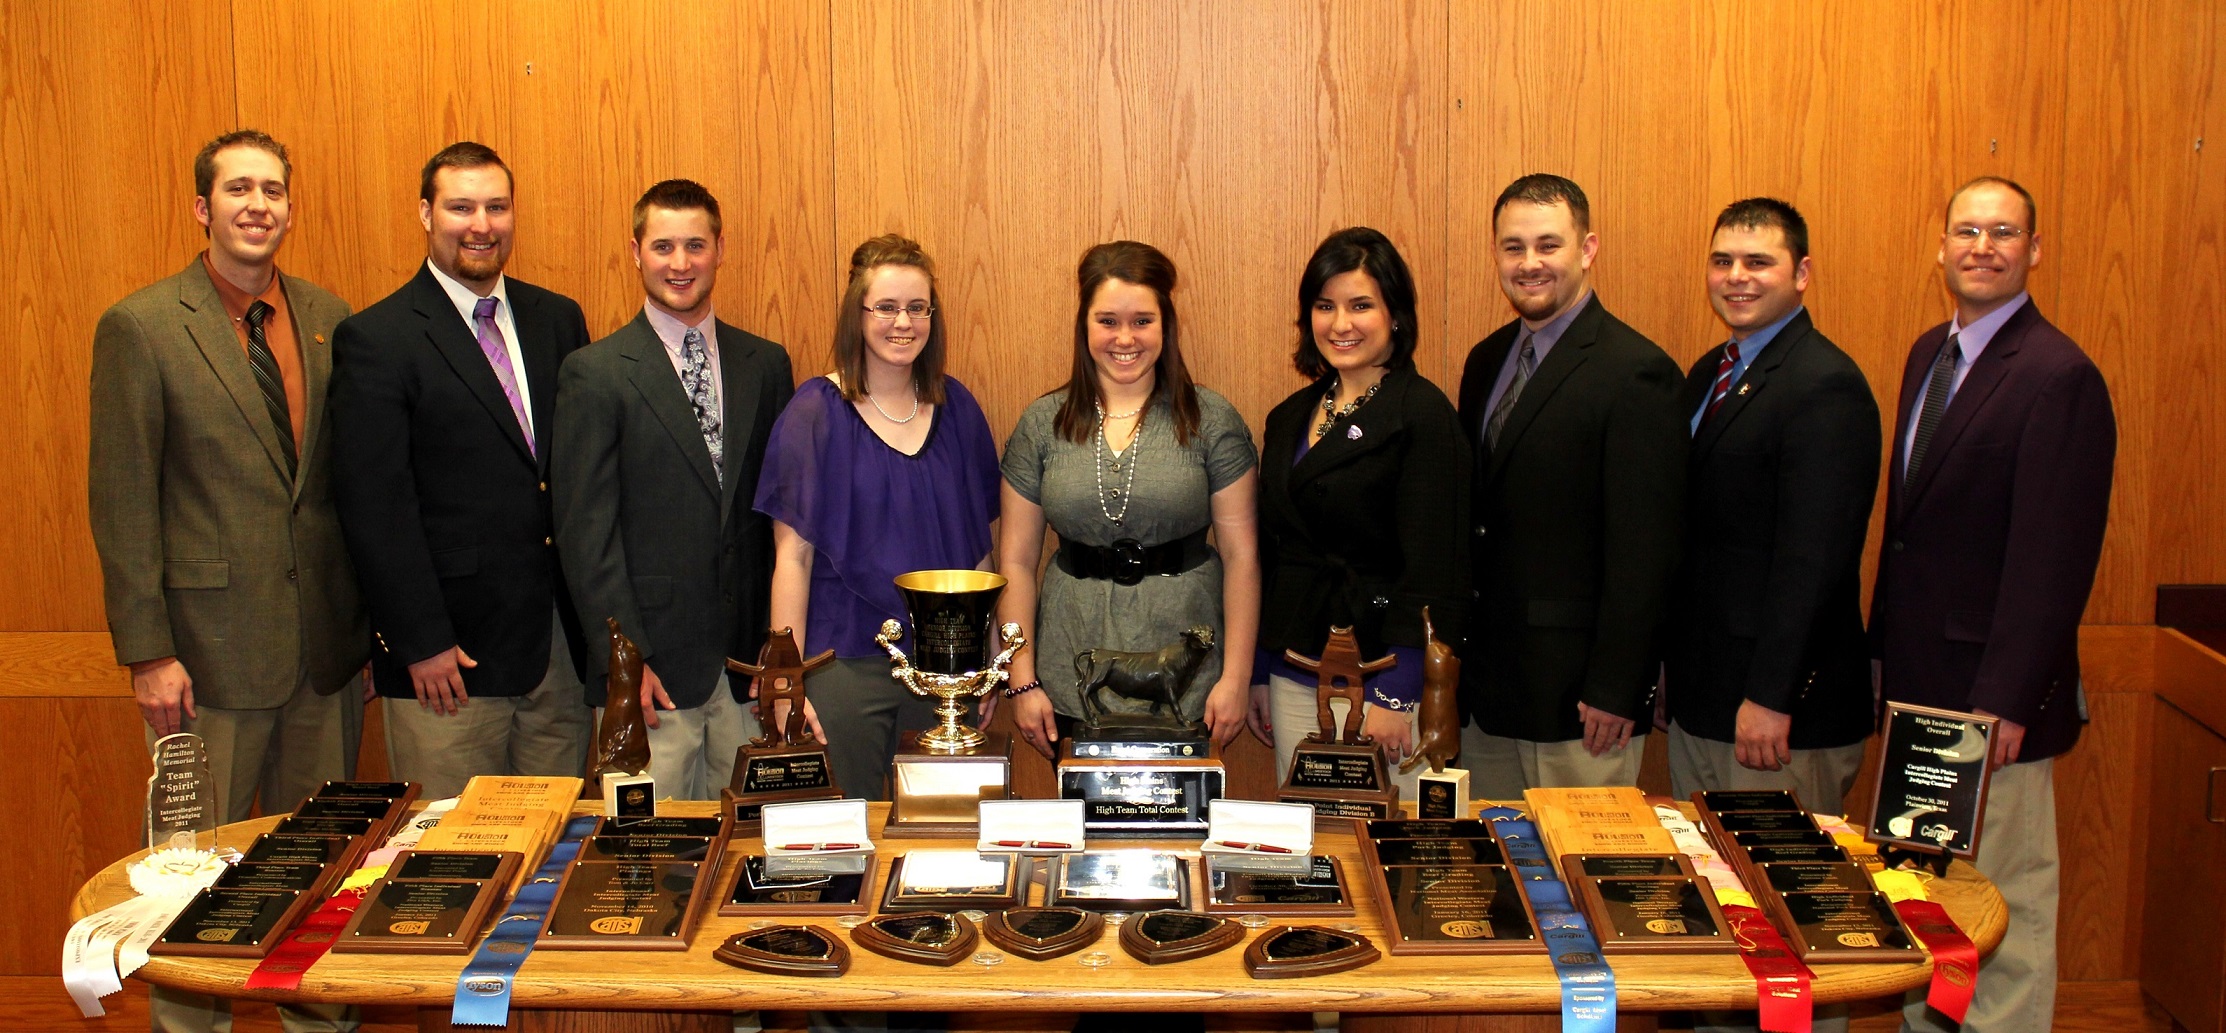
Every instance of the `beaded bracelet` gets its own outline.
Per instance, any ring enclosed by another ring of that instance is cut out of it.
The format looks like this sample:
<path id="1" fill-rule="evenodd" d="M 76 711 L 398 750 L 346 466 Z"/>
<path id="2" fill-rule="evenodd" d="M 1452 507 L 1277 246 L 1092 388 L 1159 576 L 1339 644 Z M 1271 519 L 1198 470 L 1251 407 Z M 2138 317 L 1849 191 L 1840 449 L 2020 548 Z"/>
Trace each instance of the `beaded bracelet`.
<path id="1" fill-rule="evenodd" d="M 1009 685 L 1002 690 L 1004 697 L 1010 699 L 1031 692 L 1040 690 L 1042 686 L 1040 679 L 1036 679 L 1024 684 L 1014 685 Z"/>

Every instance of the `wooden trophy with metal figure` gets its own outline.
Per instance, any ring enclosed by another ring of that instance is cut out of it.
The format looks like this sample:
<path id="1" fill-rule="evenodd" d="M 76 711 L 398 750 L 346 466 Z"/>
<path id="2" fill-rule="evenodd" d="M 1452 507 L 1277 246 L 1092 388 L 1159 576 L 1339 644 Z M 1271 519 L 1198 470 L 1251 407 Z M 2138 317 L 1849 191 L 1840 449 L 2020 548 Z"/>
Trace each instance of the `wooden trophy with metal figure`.
<path id="1" fill-rule="evenodd" d="M 781 628 L 770 632 L 755 665 L 729 658 L 726 665 L 731 672 L 752 677 L 756 686 L 755 714 L 763 734 L 738 750 L 731 785 L 721 792 L 723 804 L 739 828 L 756 829 L 764 804 L 842 798 L 824 747 L 809 731 L 805 711 L 805 676 L 833 661 L 833 649 L 803 660 L 792 629 Z"/>
<path id="2" fill-rule="evenodd" d="M 640 695 L 645 662 L 637 645 L 623 633 L 616 618 L 607 618 L 609 641 L 605 704 L 595 740 L 594 753 L 585 788 L 586 798 L 606 800 L 605 813 L 612 817 L 637 818 L 654 816 L 657 790 L 649 774 L 650 748 Z"/>
<path id="3" fill-rule="evenodd" d="M 1384 748 L 1363 733 L 1364 677 L 1396 666 L 1396 657 L 1389 655 L 1365 662 L 1351 627 L 1332 627 L 1320 659 L 1308 658 L 1290 649 L 1284 654 L 1288 662 L 1318 675 L 1317 702 L 1318 729 L 1298 745 L 1277 798 L 1282 801 L 1313 804 L 1318 818 L 1390 818 L 1399 816 L 1399 789 L 1391 780 Z M 1343 699 L 1348 706 L 1340 727 L 1331 703 Z"/>

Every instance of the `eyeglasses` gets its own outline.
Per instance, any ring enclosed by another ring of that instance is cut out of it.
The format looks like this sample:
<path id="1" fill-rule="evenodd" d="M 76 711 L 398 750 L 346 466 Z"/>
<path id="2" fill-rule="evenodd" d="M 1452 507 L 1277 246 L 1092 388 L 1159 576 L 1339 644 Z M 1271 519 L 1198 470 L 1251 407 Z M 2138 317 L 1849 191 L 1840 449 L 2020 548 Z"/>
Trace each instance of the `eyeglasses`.
<path id="1" fill-rule="evenodd" d="M 1990 238 L 1998 246 L 2006 246 L 2015 243 L 2027 235 L 2025 229 L 2007 224 L 1998 224 L 1991 227 L 1964 225 L 1952 227 L 1948 232 L 1948 237 L 1956 243 L 1967 246 L 1976 245 L 1982 236 Z"/>
<path id="2" fill-rule="evenodd" d="M 885 301 L 875 305 L 862 307 L 868 312 L 885 321 L 894 321 L 900 313 L 908 316 L 915 320 L 923 320 L 933 317 L 935 308 L 926 301 L 914 301 L 901 307 L 892 301 Z"/>

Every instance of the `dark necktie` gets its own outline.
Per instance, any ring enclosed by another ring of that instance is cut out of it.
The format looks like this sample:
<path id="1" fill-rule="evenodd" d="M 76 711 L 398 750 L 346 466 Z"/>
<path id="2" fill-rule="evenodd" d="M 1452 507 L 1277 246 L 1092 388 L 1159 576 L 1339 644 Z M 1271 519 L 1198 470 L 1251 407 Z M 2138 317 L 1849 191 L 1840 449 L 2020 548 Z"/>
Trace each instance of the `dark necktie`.
<path id="1" fill-rule="evenodd" d="M 1532 333 L 1525 331 L 1518 354 L 1515 370 L 1505 391 L 1488 416 L 1486 431 L 1487 448 L 1495 447 L 1501 431 L 1517 401 L 1522 390 L 1534 373 L 1536 364 Z"/>
<path id="2" fill-rule="evenodd" d="M 723 487 L 723 454 L 722 421 L 704 335 L 699 328 L 688 328 L 683 337 L 683 367 L 681 373 L 682 386 L 688 395 L 711 458 L 715 473 Z"/>
<path id="3" fill-rule="evenodd" d="M 246 313 L 248 359 L 280 442 L 289 479 L 296 475 L 298 468 L 297 446 L 294 438 L 289 406 L 280 368 L 268 346 L 264 324 L 274 310 L 272 306 L 258 299 L 251 302 Z"/>
<path id="4" fill-rule="evenodd" d="M 1740 355 L 1738 343 L 1735 339 L 1727 343 L 1725 351 L 1719 364 L 1708 401 L 1701 419 L 1703 426 L 1716 413 L 1728 396 Z"/>
<path id="5" fill-rule="evenodd" d="M 1905 469 L 1904 484 L 1914 479 L 1926 455 L 1928 446 L 1942 419 L 1950 400 L 1954 374 L 1960 354 L 1959 335 L 1950 334 L 1933 365 Z"/>

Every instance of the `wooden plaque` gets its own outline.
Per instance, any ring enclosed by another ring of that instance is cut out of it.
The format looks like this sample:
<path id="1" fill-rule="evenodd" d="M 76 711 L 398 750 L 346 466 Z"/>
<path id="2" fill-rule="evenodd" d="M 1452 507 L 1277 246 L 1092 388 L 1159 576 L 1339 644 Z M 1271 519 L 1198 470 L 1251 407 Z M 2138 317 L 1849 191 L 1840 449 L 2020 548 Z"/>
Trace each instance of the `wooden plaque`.
<path id="1" fill-rule="evenodd" d="M 1233 920 L 1192 911 L 1168 910 L 1135 914 L 1122 923 L 1118 939 L 1125 951 L 1139 960 L 1153 965 L 1177 962 L 1217 953 L 1244 939 L 1244 929 Z"/>
<path id="2" fill-rule="evenodd" d="M 1295 926 L 1269 928 L 1253 941 L 1242 956 L 1249 974 L 1258 979 L 1315 976 L 1343 972 L 1373 963 L 1383 956 L 1364 935 L 1319 926 Z"/>
<path id="3" fill-rule="evenodd" d="M 1381 744 L 1321 742 L 1311 737 L 1295 749 L 1289 771 L 1277 795 L 1278 801 L 1311 804 L 1317 809 L 1317 822 L 1341 818 L 1392 819 L 1399 816 L 1400 787 L 1391 780 L 1385 754 Z"/>
<path id="4" fill-rule="evenodd" d="M 1864 835 L 1873 842 L 1969 859 L 1977 855 L 1990 772 L 1989 757 L 2000 718 L 1889 702 L 1882 725 L 1880 759 L 1873 795 L 1873 811 Z"/>
<path id="5" fill-rule="evenodd" d="M 149 949 L 151 955 L 263 958 L 318 900 L 314 894 L 302 891 L 206 888 L 199 891 Z"/>
<path id="6" fill-rule="evenodd" d="M 623 861 L 575 862 L 566 869 L 537 946 L 549 949 L 686 950 L 707 906 L 718 862 L 714 861 Z"/>
<path id="7" fill-rule="evenodd" d="M 979 855 L 986 864 L 997 866 L 1001 875 L 994 880 L 965 885 L 907 886 L 904 873 L 909 857 L 899 856 L 891 863 L 882 894 L 881 910 L 885 912 L 926 911 L 950 912 L 967 909 L 994 911 L 1020 906 L 1024 902 L 1033 868 L 1032 862 L 1024 869 L 1016 855 L 991 853 Z"/>
<path id="8" fill-rule="evenodd" d="M 1650 876 L 1574 876 L 1568 884 L 1603 953 L 1735 953 L 1740 950 L 1706 880 L 1692 875 Z"/>
<path id="9" fill-rule="evenodd" d="M 1766 893 L 1759 896 L 1769 914 L 1778 922 L 1796 956 L 1805 962 L 1875 962 L 1902 963 L 1923 955 L 1885 894 L 1872 892 L 1818 892 Z"/>
<path id="10" fill-rule="evenodd" d="M 784 925 L 754 930 L 730 936 L 712 954 L 719 961 L 745 969 L 772 974 L 824 978 L 838 977 L 848 970 L 851 955 L 846 945 L 824 930 L 812 926 Z"/>
<path id="11" fill-rule="evenodd" d="M 429 852 L 404 849 L 388 864 L 388 875 L 371 886 L 331 949 L 338 953 L 469 954 L 502 904 L 524 861 L 518 853 Z"/>
<path id="12" fill-rule="evenodd" d="M 979 934 L 972 922 L 959 915 L 935 912 L 884 915 L 853 928 L 851 937 L 860 946 L 875 953 L 899 960 L 938 966 L 950 966 L 969 956 L 979 941 Z"/>
<path id="13" fill-rule="evenodd" d="M 1191 900 L 1188 862 L 1178 855 L 1144 849 L 1133 850 L 1091 851 L 1054 857 L 1049 862 L 1045 895 L 1047 905 L 1103 912 L 1184 911 Z"/>
<path id="14" fill-rule="evenodd" d="M 982 933 L 991 943 L 1008 952 L 1031 960 L 1046 960 L 1066 955 L 1098 941 L 1103 932 L 1104 918 L 1100 913 L 1065 907 L 1025 907 L 990 913 L 983 924 Z"/>

